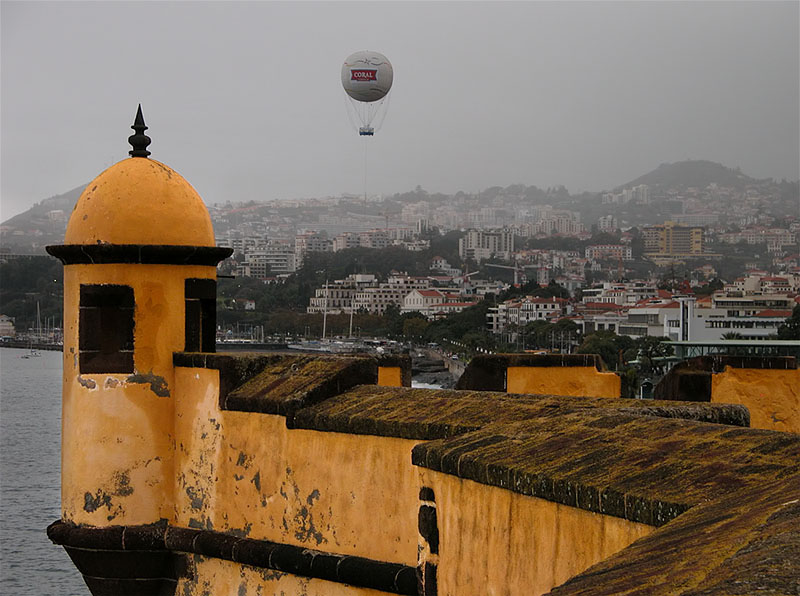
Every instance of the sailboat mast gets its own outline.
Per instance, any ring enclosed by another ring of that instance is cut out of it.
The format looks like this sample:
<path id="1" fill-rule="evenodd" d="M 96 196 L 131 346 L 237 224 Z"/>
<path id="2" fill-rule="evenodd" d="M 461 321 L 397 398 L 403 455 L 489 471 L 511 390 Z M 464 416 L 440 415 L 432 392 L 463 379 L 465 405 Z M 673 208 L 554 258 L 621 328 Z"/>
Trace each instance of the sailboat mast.
<path id="1" fill-rule="evenodd" d="M 353 324 L 354 302 L 354 297 L 355 293 L 351 299 L 351 308 L 349 326 L 349 338 L 353 338 L 352 330 L 353 328 Z"/>
<path id="2" fill-rule="evenodd" d="M 325 294 L 323 310 L 323 324 L 322 339 L 324 340 L 326 336 L 327 309 L 328 305 L 328 281 L 326 278 L 325 287 Z"/>

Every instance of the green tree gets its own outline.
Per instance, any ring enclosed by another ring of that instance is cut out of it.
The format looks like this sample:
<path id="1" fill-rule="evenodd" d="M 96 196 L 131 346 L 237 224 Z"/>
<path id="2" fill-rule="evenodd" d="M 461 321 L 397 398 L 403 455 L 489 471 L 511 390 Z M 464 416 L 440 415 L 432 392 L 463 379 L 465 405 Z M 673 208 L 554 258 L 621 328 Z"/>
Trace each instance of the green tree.
<path id="1" fill-rule="evenodd" d="M 537 320 L 527 323 L 524 328 L 525 344 L 526 348 L 541 348 L 547 346 L 549 334 L 553 325 L 544 320 Z"/>
<path id="2" fill-rule="evenodd" d="M 648 336 L 644 336 L 634 340 L 633 345 L 624 351 L 623 358 L 626 361 L 638 360 L 638 367 L 641 372 L 648 374 L 660 368 L 658 359 L 670 356 L 674 351 L 671 345 L 666 343 L 667 339 L 663 337 Z"/>
<path id="3" fill-rule="evenodd" d="M 712 294 L 716 291 L 722 289 L 724 286 L 724 282 L 718 278 L 711 279 L 705 286 L 698 286 L 693 288 L 694 293 L 698 296 L 704 296 Z"/>
<path id="4" fill-rule="evenodd" d="M 721 337 L 721 339 L 726 340 L 738 340 L 743 338 L 742 334 L 738 332 L 725 332 Z"/>
<path id="5" fill-rule="evenodd" d="M 569 299 L 570 297 L 569 291 L 561 286 L 553 280 L 546 286 L 539 287 L 532 292 L 533 297 L 537 297 L 550 298 L 554 297 L 558 298 Z"/>
<path id="6" fill-rule="evenodd" d="M 596 354 L 600 355 L 608 368 L 612 370 L 618 369 L 621 358 L 621 354 L 632 347 L 634 343 L 632 339 L 626 336 L 618 336 L 612 331 L 600 330 L 586 336 L 581 344 L 576 351 L 577 353 Z"/>
<path id="7" fill-rule="evenodd" d="M 553 325 L 555 331 L 559 333 L 564 332 L 562 333 L 575 335 L 579 333 L 579 326 L 573 321 L 569 319 L 564 318 L 561 319 Z"/>
<path id="8" fill-rule="evenodd" d="M 461 341 L 464 344 L 470 349 L 474 351 L 478 348 L 481 348 L 485 350 L 493 350 L 497 344 L 494 339 L 489 333 L 474 331 L 470 331 L 462 336 Z"/>
<path id="9" fill-rule="evenodd" d="M 403 319 L 402 333 L 405 338 L 412 339 L 421 338 L 429 325 L 429 322 L 424 317 L 421 316 L 417 317 L 411 317 Z"/>
<path id="10" fill-rule="evenodd" d="M 796 340 L 800 339 L 800 304 L 795 306 L 790 317 L 786 319 L 785 323 L 780 326 L 777 333 L 779 340 Z"/>
<path id="11" fill-rule="evenodd" d="M 401 334 L 403 330 L 403 320 L 401 317 L 400 310 L 398 306 L 394 304 L 389 304 L 385 310 L 384 315 L 384 319 L 386 323 L 387 334 L 391 336 L 396 336 Z"/>
<path id="12" fill-rule="evenodd" d="M 63 293 L 63 266 L 57 259 L 49 256 L 33 256 L 14 259 L 0 265 L 0 313 L 12 317 L 18 334 L 36 326 L 38 305 L 42 325 L 58 326 L 62 325 Z"/>
<path id="13" fill-rule="evenodd" d="M 425 334 L 427 341 L 440 343 L 444 340 L 452 340 L 461 341 L 468 332 L 476 332 L 486 336 L 490 335 L 486 327 L 486 314 L 492 302 L 488 297 L 475 305 L 457 313 L 453 313 L 446 317 L 433 322 L 427 328 Z"/>

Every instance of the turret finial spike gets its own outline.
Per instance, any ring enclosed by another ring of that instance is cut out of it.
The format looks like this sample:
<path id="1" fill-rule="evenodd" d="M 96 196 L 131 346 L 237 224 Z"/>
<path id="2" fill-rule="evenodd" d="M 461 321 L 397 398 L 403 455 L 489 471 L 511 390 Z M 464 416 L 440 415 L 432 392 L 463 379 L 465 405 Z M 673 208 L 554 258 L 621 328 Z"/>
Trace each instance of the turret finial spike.
<path id="1" fill-rule="evenodd" d="M 149 128 L 145 124 L 142 113 L 141 104 L 139 104 L 134 123 L 131 127 L 136 134 L 129 136 L 128 141 L 133 148 L 128 154 L 132 157 L 147 157 L 152 153 L 147 150 L 147 146 L 151 143 L 151 139 L 143 132 Z"/>

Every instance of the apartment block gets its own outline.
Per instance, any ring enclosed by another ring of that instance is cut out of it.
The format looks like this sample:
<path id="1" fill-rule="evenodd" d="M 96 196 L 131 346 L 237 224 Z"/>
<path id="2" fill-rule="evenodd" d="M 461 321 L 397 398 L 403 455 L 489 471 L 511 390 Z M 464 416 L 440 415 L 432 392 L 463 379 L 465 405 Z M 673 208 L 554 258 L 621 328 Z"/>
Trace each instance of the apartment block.
<path id="1" fill-rule="evenodd" d="M 514 234 L 512 230 L 505 228 L 498 230 L 480 230 L 472 229 L 468 231 L 466 235 L 459 240 L 459 256 L 463 259 L 472 259 L 478 262 L 488 259 L 495 258 L 506 260 L 510 260 L 514 249 Z"/>
<path id="2" fill-rule="evenodd" d="M 643 228 L 644 251 L 646 256 L 653 257 L 664 257 L 673 256 L 677 257 L 698 256 L 703 254 L 703 228 L 683 226 L 671 221 L 668 221 L 661 225 L 651 226 Z"/>

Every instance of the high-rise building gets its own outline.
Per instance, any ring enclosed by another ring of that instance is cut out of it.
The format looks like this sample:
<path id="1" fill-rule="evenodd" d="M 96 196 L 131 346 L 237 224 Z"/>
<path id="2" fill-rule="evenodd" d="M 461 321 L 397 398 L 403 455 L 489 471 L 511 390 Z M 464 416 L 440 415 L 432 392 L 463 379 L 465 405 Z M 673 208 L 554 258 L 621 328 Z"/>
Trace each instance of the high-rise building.
<path id="1" fill-rule="evenodd" d="M 669 256 L 682 257 L 703 255 L 703 228 L 683 226 L 669 220 L 662 225 L 651 226 L 643 228 L 643 235 L 645 256 L 665 257 Z"/>
<path id="2" fill-rule="evenodd" d="M 459 256 L 463 259 L 472 259 L 479 262 L 486 259 L 495 258 L 509 260 L 514 250 L 514 234 L 512 230 L 505 228 L 498 230 L 469 230 L 465 236 L 459 240 Z"/>
<path id="3" fill-rule="evenodd" d="M 600 232 L 612 232 L 618 230 L 618 222 L 617 218 L 610 214 L 598 218 L 597 227 Z"/>

